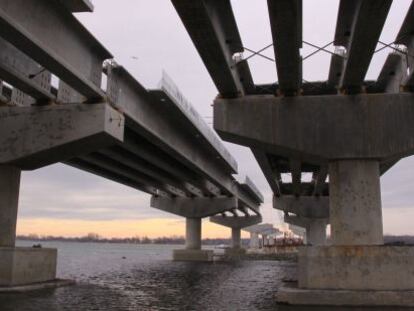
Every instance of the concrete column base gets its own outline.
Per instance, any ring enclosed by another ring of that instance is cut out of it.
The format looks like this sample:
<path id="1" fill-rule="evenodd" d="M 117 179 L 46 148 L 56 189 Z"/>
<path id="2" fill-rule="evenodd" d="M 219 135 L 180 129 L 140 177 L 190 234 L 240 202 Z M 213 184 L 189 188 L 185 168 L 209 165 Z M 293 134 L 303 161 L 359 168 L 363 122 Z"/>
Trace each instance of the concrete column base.
<path id="1" fill-rule="evenodd" d="M 0 287 L 12 287 L 56 280 L 57 250 L 55 249 L 31 248 L 22 248 L 0 247 Z"/>
<path id="2" fill-rule="evenodd" d="M 178 250 L 173 250 L 173 260 L 176 261 L 189 261 L 202 262 L 206 262 L 213 261 L 213 257 L 214 253 L 212 250 L 202 250 L 184 249 L 180 249 Z"/>
<path id="3" fill-rule="evenodd" d="M 277 292 L 277 302 L 298 305 L 333 305 L 356 306 L 414 306 L 414 247 L 396 246 L 332 246 L 324 247 L 301 247 L 299 251 L 298 270 L 298 287 L 284 287 Z"/>
<path id="4" fill-rule="evenodd" d="M 315 289 L 301 289 L 291 285 L 280 288 L 276 294 L 276 301 L 281 304 L 312 306 L 330 306 L 353 307 L 414 307 L 414 291 L 375 291 L 337 290 Z"/>

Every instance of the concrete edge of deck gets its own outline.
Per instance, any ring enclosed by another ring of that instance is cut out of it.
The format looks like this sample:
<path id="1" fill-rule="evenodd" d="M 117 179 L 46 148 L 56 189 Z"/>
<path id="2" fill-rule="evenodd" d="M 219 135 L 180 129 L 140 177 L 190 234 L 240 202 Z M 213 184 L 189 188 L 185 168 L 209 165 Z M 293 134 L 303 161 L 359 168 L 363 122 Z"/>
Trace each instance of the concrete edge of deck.
<path id="1" fill-rule="evenodd" d="M 295 305 L 320 306 L 336 306 L 359 307 L 369 306 L 372 307 L 414 307 L 414 291 L 392 291 L 350 290 L 299 289 L 295 283 L 289 283 L 283 285 L 276 294 L 276 300 L 278 304 Z"/>
<path id="2" fill-rule="evenodd" d="M 7 287 L 0 287 L 0 295 L 2 294 L 17 293 L 21 293 L 38 290 L 48 289 L 52 289 L 67 286 L 72 286 L 76 284 L 76 281 L 72 280 L 64 279 L 55 279 L 55 280 L 44 282 L 30 284 L 26 285 Z"/>

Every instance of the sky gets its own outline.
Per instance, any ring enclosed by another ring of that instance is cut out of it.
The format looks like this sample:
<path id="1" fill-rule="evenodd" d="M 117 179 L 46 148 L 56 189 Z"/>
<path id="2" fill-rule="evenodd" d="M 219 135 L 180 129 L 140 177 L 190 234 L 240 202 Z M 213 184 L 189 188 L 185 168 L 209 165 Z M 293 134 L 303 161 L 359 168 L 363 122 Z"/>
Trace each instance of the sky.
<path id="1" fill-rule="evenodd" d="M 108 237 L 147 236 L 152 237 L 178 235 L 184 235 L 184 219 L 149 207 L 149 195 L 61 164 L 57 164 L 39 170 L 23 173 L 22 180 L 17 233 L 22 234 L 35 233 L 45 235 L 80 236 L 92 232 Z M 76 14 L 78 18 L 86 27 L 114 56 L 117 63 L 124 66 L 146 88 L 155 88 L 164 70 L 169 74 L 183 93 L 210 125 L 212 121 L 212 103 L 217 91 L 183 25 L 169 0 L 94 0 L 95 12 Z M 412 222 L 414 218 L 414 158 L 410 157 L 401 161 L 382 177 L 381 181 L 384 222 L 384 234 L 414 234 Z M 248 49 L 259 50 L 272 42 L 266 0 L 233 0 L 232 4 L 244 45 Z M 303 40 L 321 46 L 333 41 L 339 1 L 335 0 L 304 0 Z M 265 201 L 261 209 L 265 222 L 280 224 L 280 214 L 271 207 L 272 193 L 262 173 L 248 148 L 226 143 L 228 148 L 239 164 L 239 172 L 249 175 L 264 195 Z M 380 40 L 387 43 L 394 41 L 410 4 L 411 0 L 395 0 L 393 4 Z M 327 80 L 330 58 L 328 53 L 321 52 L 306 60 L 303 65 L 304 79 L 310 81 Z M 256 56 L 248 60 L 255 83 L 272 83 L 277 81 L 275 64 L 263 58 Z M 390 49 L 386 49 L 374 55 L 366 79 L 376 79 Z M 228 228 L 212 224 L 205 220 L 203 224 L 203 237 L 226 237 L 231 234 Z M 312 52 L 314 48 L 304 45 L 300 53 L 304 56 Z M 269 48 L 264 54 L 274 59 L 273 49 Z M 245 52 L 244 57 L 248 57 L 249 53 Z"/>

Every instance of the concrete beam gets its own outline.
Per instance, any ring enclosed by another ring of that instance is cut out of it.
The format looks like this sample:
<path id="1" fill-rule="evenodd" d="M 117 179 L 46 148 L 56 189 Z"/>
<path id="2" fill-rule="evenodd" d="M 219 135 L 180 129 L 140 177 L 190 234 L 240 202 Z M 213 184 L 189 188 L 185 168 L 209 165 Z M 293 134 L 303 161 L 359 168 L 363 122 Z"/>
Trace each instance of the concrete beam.
<path id="1" fill-rule="evenodd" d="M 151 207 L 177 215 L 189 218 L 203 218 L 218 214 L 219 213 L 233 209 L 238 207 L 238 201 L 235 197 L 205 198 L 207 197 L 189 198 L 170 198 L 155 196 L 151 197 Z"/>
<path id="2" fill-rule="evenodd" d="M 361 88 L 384 25 L 393 0 L 382 0 L 384 1 L 371 0 L 357 1 L 341 0 L 340 9 L 338 16 L 338 21 L 336 33 L 342 33 L 344 29 L 342 29 L 343 24 L 352 26 L 345 31 L 344 36 L 349 38 L 344 41 L 347 52 L 339 88 L 349 93 L 357 93 L 361 92 Z M 345 22 L 340 21 L 343 15 L 346 20 Z M 346 8 L 350 10 L 345 13 L 342 10 Z M 345 2 L 352 2 L 346 5 Z"/>
<path id="3" fill-rule="evenodd" d="M 161 150 L 196 173 L 200 177 L 208 180 L 218 187 L 224 194 L 229 195 L 233 194 L 233 179 L 231 175 L 223 169 L 222 165 L 216 161 L 212 161 L 211 154 L 201 148 L 197 148 L 195 137 L 191 137 L 181 130 L 165 111 L 161 103 L 157 103 L 139 83 L 122 67 L 108 67 L 108 96 L 117 108 L 125 113 L 127 126 L 138 135 L 143 137 L 148 141 L 157 146 L 158 150 Z"/>
<path id="4" fill-rule="evenodd" d="M 89 99 L 94 101 L 105 97 L 104 92 L 100 89 L 102 74 L 102 67 L 103 61 L 113 57 L 84 27 L 67 9 L 60 4 L 50 5 L 49 1 L 25 0 L 0 0 L 0 36 L 22 51 L 30 51 L 30 57 Z M 26 12 L 31 12 L 30 17 Z"/>
<path id="5" fill-rule="evenodd" d="M 286 95 L 297 95 L 300 91 L 302 80 L 302 62 L 300 54 L 300 49 L 302 46 L 302 0 L 267 0 L 270 19 L 276 63 L 280 93 Z"/>
<path id="6" fill-rule="evenodd" d="M 58 0 L 61 4 L 65 6 L 70 12 L 75 13 L 88 12 L 92 12 L 94 11 L 94 7 L 91 1 L 89 0 Z"/>
<path id="7" fill-rule="evenodd" d="M 342 74 L 344 66 L 345 58 L 345 50 L 343 49 L 336 49 L 334 54 L 331 56 L 331 60 L 329 70 L 328 81 L 328 85 L 332 86 L 333 87 L 338 88 Z"/>
<path id="8" fill-rule="evenodd" d="M 64 162 L 65 164 L 101 177 L 124 185 L 128 187 L 142 191 L 151 195 L 168 195 L 163 193 L 159 190 L 153 187 L 139 183 L 135 180 L 132 180 L 127 177 L 120 175 L 96 165 L 96 164 L 78 158 L 74 158 Z"/>
<path id="9" fill-rule="evenodd" d="M 95 152 L 90 154 L 80 156 L 79 158 L 98 167 L 100 167 L 110 172 L 114 172 L 116 175 L 125 177 L 139 184 L 150 186 L 165 192 L 169 195 L 174 196 L 184 196 L 183 192 L 176 189 L 163 183 L 158 182 L 150 176 L 148 176 L 130 167 L 119 161 L 103 155 L 99 153 Z"/>
<path id="10" fill-rule="evenodd" d="M 106 104 L 87 105 L 77 104 L 58 106 L 6 107 L 0 107 L 0 149 L 0 164 L 12 165 L 24 169 L 34 169 L 65 160 L 112 145 L 123 139 L 124 121 L 123 115 Z"/>
<path id="11" fill-rule="evenodd" d="M 214 107 L 214 127 L 222 138 L 231 142 L 255 148 L 259 148 L 268 152 L 289 158 L 297 157 L 312 163 L 326 163 L 326 159 L 371 158 L 383 160 L 390 158 L 400 158 L 414 153 L 414 144 L 411 138 L 414 128 L 412 120 L 414 116 L 414 96 L 410 94 L 369 94 L 352 96 L 321 96 L 277 98 L 273 96 L 248 96 L 236 99 L 216 99 Z"/>
<path id="12" fill-rule="evenodd" d="M 227 97 L 235 97 L 241 94 L 246 94 L 253 89 L 253 80 L 247 62 L 241 62 L 236 65 L 233 59 L 234 54 L 243 52 L 243 46 L 231 6 L 231 2 L 227 0 L 218 1 L 212 0 L 171 0 L 193 42 L 217 88 L 222 96 Z"/>
<path id="13" fill-rule="evenodd" d="M 274 196 L 273 199 L 273 207 L 276 209 L 281 210 L 288 213 L 293 213 L 302 218 L 329 218 L 329 197 L 325 196 L 302 196 L 298 198 L 294 196 L 285 195 L 280 197 Z"/>
<path id="14" fill-rule="evenodd" d="M 47 84 L 38 79 L 40 75 L 45 73 L 42 72 L 43 68 L 36 63 L 5 40 L 0 38 L 0 77 L 5 81 L 37 100 L 41 102 L 45 102 L 55 100 L 55 96 L 51 92 L 50 79 Z M 49 80 L 50 78 L 50 72 L 49 75 Z"/>
<path id="15" fill-rule="evenodd" d="M 279 185 L 280 180 L 278 172 L 275 171 L 270 164 L 268 156 L 264 152 L 259 149 L 252 149 L 253 154 L 261 169 L 266 179 L 272 190 L 275 195 L 280 196 L 281 194 L 280 183 Z"/>
<path id="16" fill-rule="evenodd" d="M 222 141 L 218 136 L 205 121 L 201 115 L 195 110 L 193 106 L 180 91 L 171 78 L 164 72 L 159 85 L 160 90 L 153 90 L 148 92 L 159 100 L 155 102 L 161 104 L 166 113 L 169 113 L 169 117 L 177 121 L 180 125 L 185 127 L 188 134 L 192 133 L 197 140 L 197 144 L 205 146 L 207 151 L 211 152 L 211 156 L 214 157 L 221 162 L 223 169 L 231 173 L 237 173 L 237 162 L 224 145 Z"/>
<path id="17" fill-rule="evenodd" d="M 210 217 L 210 221 L 217 224 L 232 228 L 239 229 L 257 224 L 261 222 L 262 222 L 262 218 L 259 214 L 254 216 L 244 217 L 230 217 L 216 216 Z"/>
<path id="18" fill-rule="evenodd" d="M 413 27 L 414 19 L 414 3 L 411 3 L 404 21 L 395 41 L 397 44 L 401 44 L 406 46 L 407 50 L 407 54 L 412 56 L 414 52 L 414 39 L 412 35 L 414 31 Z M 405 62 L 403 65 L 403 72 L 405 75 L 404 80 L 400 83 L 405 91 L 414 92 L 414 62 L 413 57 L 404 57 Z"/>
<path id="19" fill-rule="evenodd" d="M 383 66 L 379 75 L 376 83 L 379 89 L 383 92 L 392 93 L 396 93 L 400 92 L 402 84 L 407 76 L 407 64 L 405 58 L 402 54 L 396 53 L 390 53 L 387 58 Z"/>

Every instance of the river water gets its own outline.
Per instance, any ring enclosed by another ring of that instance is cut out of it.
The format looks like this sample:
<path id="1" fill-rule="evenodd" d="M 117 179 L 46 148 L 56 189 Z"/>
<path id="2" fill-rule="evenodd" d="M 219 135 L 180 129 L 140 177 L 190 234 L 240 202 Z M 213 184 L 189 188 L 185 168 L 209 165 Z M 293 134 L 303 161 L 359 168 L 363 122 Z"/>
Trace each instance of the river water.
<path id="1" fill-rule="evenodd" d="M 58 277 L 76 280 L 77 285 L 50 290 L 44 290 L 21 294 L 0 294 L 0 311 L 25 310 L 31 311 L 56 310 L 141 310 L 145 311 L 168 310 L 253 310 L 306 311 L 327 310 L 341 311 L 361 309 L 337 308 L 312 308 L 308 307 L 296 308 L 277 306 L 274 301 L 274 294 L 284 278 L 290 278 L 296 269 L 293 263 L 272 261 L 255 261 L 199 263 L 171 262 L 172 250 L 181 246 L 83 243 L 59 242 L 42 243 L 44 247 L 53 247 L 59 249 L 58 262 Z M 32 246 L 31 242 L 19 242 L 19 246 Z"/>

